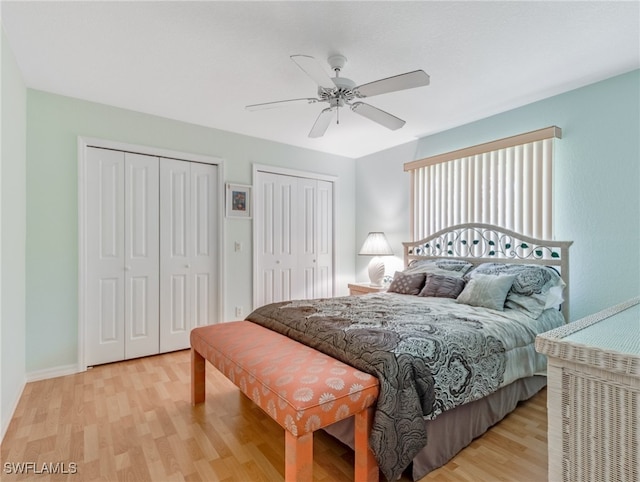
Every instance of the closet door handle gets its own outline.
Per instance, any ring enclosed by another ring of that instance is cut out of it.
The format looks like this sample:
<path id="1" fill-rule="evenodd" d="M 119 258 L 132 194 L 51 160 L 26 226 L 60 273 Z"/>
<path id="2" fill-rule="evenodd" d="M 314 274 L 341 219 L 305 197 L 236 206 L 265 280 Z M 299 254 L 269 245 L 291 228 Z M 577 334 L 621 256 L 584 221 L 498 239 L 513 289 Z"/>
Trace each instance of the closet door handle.
<path id="1" fill-rule="evenodd" d="M 185 264 L 185 268 L 189 269 L 191 267 L 190 264 Z"/>

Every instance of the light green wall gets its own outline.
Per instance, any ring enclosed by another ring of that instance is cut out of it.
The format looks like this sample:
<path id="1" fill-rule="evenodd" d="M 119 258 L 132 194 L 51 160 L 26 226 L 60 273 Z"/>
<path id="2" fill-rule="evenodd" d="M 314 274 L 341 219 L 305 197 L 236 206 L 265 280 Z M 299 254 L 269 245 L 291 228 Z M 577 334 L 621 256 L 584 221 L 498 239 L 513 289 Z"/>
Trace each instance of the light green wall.
<path id="1" fill-rule="evenodd" d="M 34 90 L 27 90 L 27 300 L 27 372 L 71 365 L 77 363 L 78 295 L 77 136 L 93 137 L 216 157 L 224 159 L 224 177 L 226 181 L 251 185 L 252 163 L 271 165 L 340 177 L 336 194 L 336 287 L 339 294 L 346 293 L 346 283 L 353 280 L 354 266 L 355 201 L 354 188 L 355 164 L 353 160 L 244 136 Z M 252 303 L 252 240 L 251 220 L 225 220 L 225 319 L 234 319 L 234 306 L 243 306 L 246 314 Z M 240 254 L 233 251 L 234 241 L 240 241 L 245 248 Z"/>
<path id="2" fill-rule="evenodd" d="M 640 293 L 640 251 L 636 248 L 640 237 L 639 98 L 640 73 L 636 71 L 382 152 L 355 161 L 298 148 L 34 90 L 27 90 L 26 245 L 26 371 L 31 372 L 77 363 L 77 337 L 77 136 L 81 135 L 224 158 L 224 180 L 251 184 L 252 162 L 339 176 L 336 204 L 337 259 L 336 286 L 340 295 L 356 271 L 358 280 L 366 279 L 365 267 L 368 260 L 355 255 L 368 231 L 385 230 L 398 257 L 389 264 L 399 266 L 402 240 L 408 239 L 408 175 L 401 170 L 404 162 L 554 124 L 563 128 L 563 139 L 558 142 L 555 193 L 556 237 L 575 241 L 572 250 L 572 320 Z M 225 319 L 232 319 L 234 306 L 251 307 L 251 221 L 225 220 Z M 247 249 L 241 253 L 233 252 L 233 241 L 241 241 Z M 6 174 L 3 145 L 3 202 Z M 13 192 L 20 192 L 19 183 L 9 183 Z M 3 81 L 6 76 L 3 55 Z"/>
<path id="3" fill-rule="evenodd" d="M 372 231 L 384 231 L 394 251 L 394 257 L 384 257 L 387 275 L 393 275 L 395 270 L 403 270 L 403 248 L 401 242 L 409 240 L 409 215 L 410 179 L 408 174 L 403 171 L 403 163 L 414 159 L 418 140 L 358 159 L 356 163 L 356 203 L 357 207 L 356 250 L 360 249 L 368 233 Z M 368 282 L 367 265 L 372 258 L 368 256 L 358 256 L 356 263 L 356 280 L 360 282 Z"/>
<path id="4" fill-rule="evenodd" d="M 0 291 L 0 433 L 4 435 L 26 380 L 25 363 L 25 247 L 26 225 L 25 216 L 26 192 L 26 88 L 2 28 L 1 37 L 1 86 L 0 90 L 1 106 L 1 121 L 0 132 L 1 146 L 0 183 L 0 264 L 1 268 Z"/>
<path id="5" fill-rule="evenodd" d="M 557 239 L 574 241 L 571 251 L 571 316 L 573 320 L 638 295 L 640 286 L 640 70 L 625 74 L 553 97 L 476 122 L 420 139 L 413 143 L 359 159 L 356 166 L 358 223 L 355 235 L 358 243 L 373 228 L 374 220 L 378 220 L 377 229 L 386 230 L 389 237 L 396 240 L 394 248 L 400 254 L 399 241 L 409 238 L 409 177 L 401 167 L 406 162 L 553 125 L 561 126 L 564 138 L 555 142 L 554 226 Z M 366 279 L 365 262 L 359 260 L 356 267 L 357 279 Z M 387 204 L 395 206 L 394 212 L 405 217 L 401 224 L 388 215 Z M 383 192 L 386 205 L 371 210 Z M 383 169 L 384 177 L 377 175 Z"/>

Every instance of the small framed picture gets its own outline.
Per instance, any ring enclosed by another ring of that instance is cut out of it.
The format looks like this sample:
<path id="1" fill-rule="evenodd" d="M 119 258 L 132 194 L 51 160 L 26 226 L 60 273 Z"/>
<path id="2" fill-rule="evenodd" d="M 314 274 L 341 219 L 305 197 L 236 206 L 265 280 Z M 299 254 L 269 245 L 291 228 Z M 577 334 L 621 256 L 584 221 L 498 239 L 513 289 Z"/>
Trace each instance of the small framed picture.
<path id="1" fill-rule="evenodd" d="M 238 184 L 226 183 L 226 216 L 232 218 L 251 218 L 251 206 L 252 202 L 251 197 L 251 186 Z"/>

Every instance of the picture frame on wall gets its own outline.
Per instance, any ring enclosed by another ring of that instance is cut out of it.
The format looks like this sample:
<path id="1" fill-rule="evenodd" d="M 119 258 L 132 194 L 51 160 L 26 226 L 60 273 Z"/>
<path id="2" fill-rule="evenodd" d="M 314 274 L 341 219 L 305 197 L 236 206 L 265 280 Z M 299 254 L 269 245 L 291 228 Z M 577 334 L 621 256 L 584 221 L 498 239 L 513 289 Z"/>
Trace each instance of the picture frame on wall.
<path id="1" fill-rule="evenodd" d="M 231 183 L 226 183 L 226 216 L 229 218 L 238 218 L 251 219 L 251 207 L 252 203 L 251 194 L 251 186 Z"/>

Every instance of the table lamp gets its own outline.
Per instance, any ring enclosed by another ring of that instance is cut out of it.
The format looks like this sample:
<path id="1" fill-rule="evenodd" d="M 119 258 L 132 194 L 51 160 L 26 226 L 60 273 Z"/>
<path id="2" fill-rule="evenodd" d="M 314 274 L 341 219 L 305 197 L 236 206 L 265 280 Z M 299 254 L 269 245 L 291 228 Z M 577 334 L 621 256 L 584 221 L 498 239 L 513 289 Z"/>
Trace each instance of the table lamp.
<path id="1" fill-rule="evenodd" d="M 385 274 L 385 267 L 384 262 L 379 256 L 390 256 L 394 254 L 385 235 L 383 232 L 369 232 L 361 249 L 358 255 L 374 256 L 371 260 L 368 266 L 368 272 L 370 280 L 370 285 L 378 287 L 383 285 L 381 284 Z"/>

